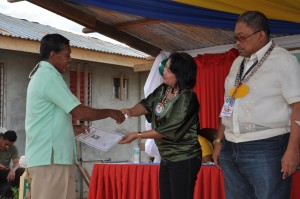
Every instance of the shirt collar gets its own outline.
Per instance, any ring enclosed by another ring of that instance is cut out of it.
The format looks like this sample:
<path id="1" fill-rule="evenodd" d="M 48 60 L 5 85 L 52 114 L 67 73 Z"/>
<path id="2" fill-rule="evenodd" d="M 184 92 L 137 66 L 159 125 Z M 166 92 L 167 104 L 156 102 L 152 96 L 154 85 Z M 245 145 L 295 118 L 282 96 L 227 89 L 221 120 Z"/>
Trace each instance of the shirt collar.
<path id="1" fill-rule="evenodd" d="M 40 67 L 44 67 L 48 68 L 53 71 L 58 75 L 61 76 L 61 74 L 53 65 L 46 61 L 41 61 L 40 63 Z"/>
<path id="2" fill-rule="evenodd" d="M 266 45 L 255 53 L 251 55 L 250 59 L 249 60 L 255 59 L 259 62 L 263 57 L 272 44 L 272 40 L 270 40 Z"/>

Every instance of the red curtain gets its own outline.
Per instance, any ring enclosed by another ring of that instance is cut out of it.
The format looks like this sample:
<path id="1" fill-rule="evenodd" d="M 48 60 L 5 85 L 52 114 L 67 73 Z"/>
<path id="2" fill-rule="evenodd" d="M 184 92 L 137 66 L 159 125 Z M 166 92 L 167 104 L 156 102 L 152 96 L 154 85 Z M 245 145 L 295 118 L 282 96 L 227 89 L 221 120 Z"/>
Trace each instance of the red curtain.
<path id="1" fill-rule="evenodd" d="M 213 128 L 218 129 L 219 125 L 219 116 L 221 109 L 223 105 L 224 97 L 224 82 L 226 77 L 229 72 L 232 63 L 238 55 L 238 51 L 234 48 L 233 48 L 225 53 L 215 54 L 210 54 L 198 55 L 195 59 L 197 66 L 197 79 L 195 87 L 195 91 L 197 95 L 200 105 L 200 111 L 199 115 L 200 123 L 200 128 Z"/>

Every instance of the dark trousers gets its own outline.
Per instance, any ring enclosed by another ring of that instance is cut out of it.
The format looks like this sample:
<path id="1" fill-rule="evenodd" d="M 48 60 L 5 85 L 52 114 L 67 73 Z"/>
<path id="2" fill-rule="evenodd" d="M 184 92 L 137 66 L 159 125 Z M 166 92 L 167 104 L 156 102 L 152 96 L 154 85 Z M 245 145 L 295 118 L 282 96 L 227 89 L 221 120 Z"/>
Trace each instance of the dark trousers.
<path id="1" fill-rule="evenodd" d="M 292 176 L 282 180 L 281 163 L 281 159 L 287 147 L 289 139 L 289 134 L 285 134 L 267 139 L 245 142 L 239 143 L 233 143 L 225 140 L 223 144 L 220 156 L 220 161 L 224 177 L 226 197 L 228 199 L 289 199 L 290 195 Z"/>
<path id="2" fill-rule="evenodd" d="M 14 181 L 10 182 L 7 181 L 7 176 L 10 170 L 0 170 L 0 198 L 2 197 L 6 197 L 10 198 L 14 196 L 13 195 L 11 188 L 13 187 L 17 187 L 18 189 L 20 182 L 20 178 L 23 173 L 24 173 L 25 169 L 26 168 L 18 168 L 15 173 L 15 177 Z"/>
<path id="3" fill-rule="evenodd" d="M 201 167 L 201 158 L 202 157 L 198 156 L 190 159 L 177 162 L 166 161 L 162 159 L 160 165 L 159 181 L 160 193 L 160 199 L 193 199 L 194 189 L 197 178 L 197 175 Z"/>

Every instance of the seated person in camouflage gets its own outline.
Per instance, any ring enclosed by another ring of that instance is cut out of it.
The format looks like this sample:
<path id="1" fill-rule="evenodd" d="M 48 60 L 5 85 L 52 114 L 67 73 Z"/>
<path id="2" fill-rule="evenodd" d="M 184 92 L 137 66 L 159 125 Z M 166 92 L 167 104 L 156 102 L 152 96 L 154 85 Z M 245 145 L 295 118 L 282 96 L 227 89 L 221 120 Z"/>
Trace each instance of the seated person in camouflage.
<path id="1" fill-rule="evenodd" d="M 23 168 L 19 168 L 19 158 L 18 151 L 16 147 L 14 144 L 17 139 L 17 136 L 15 131 L 13 131 L 9 130 L 4 133 L 0 133 L 0 199 L 1 197 L 8 198 L 12 198 L 13 196 L 11 188 L 14 187 L 19 187 L 20 176 L 22 175 L 25 169 Z M 10 168 L 10 163 L 12 160 L 12 168 Z"/>

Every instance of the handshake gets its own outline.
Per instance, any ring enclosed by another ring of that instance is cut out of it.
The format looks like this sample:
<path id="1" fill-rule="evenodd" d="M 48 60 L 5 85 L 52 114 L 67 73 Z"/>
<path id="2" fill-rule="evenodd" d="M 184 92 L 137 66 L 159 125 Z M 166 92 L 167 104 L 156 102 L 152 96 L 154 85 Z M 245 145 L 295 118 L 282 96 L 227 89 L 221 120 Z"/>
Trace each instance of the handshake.
<path id="1" fill-rule="evenodd" d="M 115 120 L 116 120 L 117 123 L 120 124 L 124 122 L 125 120 L 126 119 L 130 117 L 131 115 L 131 109 L 127 109 L 115 110 L 111 109 L 111 115 L 110 117 Z"/>

